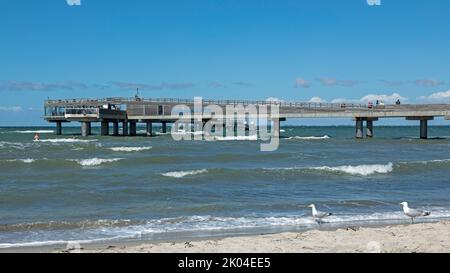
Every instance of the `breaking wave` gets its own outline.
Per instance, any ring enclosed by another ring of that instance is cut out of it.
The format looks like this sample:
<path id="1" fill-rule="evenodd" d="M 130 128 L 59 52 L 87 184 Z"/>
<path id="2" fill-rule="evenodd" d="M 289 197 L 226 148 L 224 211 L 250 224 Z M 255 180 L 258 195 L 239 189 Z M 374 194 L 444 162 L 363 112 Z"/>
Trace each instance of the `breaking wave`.
<path id="1" fill-rule="evenodd" d="M 19 159 L 7 160 L 7 162 L 20 162 L 28 164 L 34 163 L 37 160 L 30 158 L 26 158 L 28 159 Z"/>
<path id="2" fill-rule="evenodd" d="M 72 138 L 61 138 L 59 139 L 47 139 L 35 140 L 35 142 L 50 143 L 86 143 L 98 141 L 93 139 L 91 140 L 80 139 Z"/>
<path id="3" fill-rule="evenodd" d="M 258 140 L 258 136 L 257 135 L 254 135 L 250 136 L 232 136 L 220 137 L 216 137 L 215 140 L 222 141 L 256 141 Z"/>
<path id="4" fill-rule="evenodd" d="M 152 149 L 152 147 L 110 147 L 112 148 L 107 148 L 109 149 L 116 152 L 137 152 L 144 151 Z"/>
<path id="5" fill-rule="evenodd" d="M 200 169 L 202 170 L 183 171 L 177 171 L 164 173 L 161 175 L 168 177 L 178 178 L 182 178 L 186 176 L 190 176 L 207 173 L 209 171 L 205 169 Z"/>
<path id="6" fill-rule="evenodd" d="M 331 139 L 331 137 L 327 135 L 323 135 L 325 136 L 296 136 L 286 138 L 289 140 L 293 139 L 300 140 L 322 140 Z"/>
<path id="7" fill-rule="evenodd" d="M 207 234 L 231 235 L 236 234 L 260 234 L 262 230 L 274 231 L 278 232 L 283 231 L 304 230 L 317 228 L 317 224 L 306 210 L 296 215 L 291 214 L 277 215 L 223 217 L 208 215 L 199 215 L 154 219 L 141 221 L 119 220 L 106 220 L 74 222 L 75 223 L 65 222 L 37 223 L 0 226 L 0 231 L 8 233 L 10 232 L 24 235 L 19 239 L 7 240 L 0 243 L 0 248 L 58 245 L 63 245 L 69 242 L 83 244 L 112 241 L 119 241 L 123 239 L 136 239 L 149 238 L 157 240 L 161 238 L 171 238 L 180 232 L 186 236 L 201 237 Z M 349 214 L 336 213 L 325 220 L 327 227 L 338 228 L 353 225 L 360 226 L 386 224 L 396 224 L 409 223 L 409 218 L 399 211 L 387 211 L 385 212 Z M 442 208 L 427 208 L 432 211 L 431 216 L 422 220 L 433 222 L 450 218 L 450 211 Z"/>
<path id="8" fill-rule="evenodd" d="M 353 175 L 357 175 L 366 176 L 374 174 L 385 174 L 389 173 L 393 171 L 393 163 L 389 163 L 385 165 L 378 164 L 368 165 L 360 165 L 354 166 L 348 165 L 344 166 L 332 167 L 327 166 L 311 168 L 311 169 L 316 170 L 320 170 L 334 172 L 341 172 Z"/>
<path id="9" fill-rule="evenodd" d="M 122 158 L 100 159 L 102 158 L 91 158 L 89 159 L 78 159 L 70 160 L 76 162 L 80 165 L 86 167 L 94 166 L 98 166 L 104 163 L 109 163 L 116 162 L 122 160 Z"/>
<path id="10" fill-rule="evenodd" d="M 54 130 L 18 130 L 13 132 L 16 132 L 14 133 L 25 134 L 34 134 L 32 133 L 47 134 L 54 133 Z"/>

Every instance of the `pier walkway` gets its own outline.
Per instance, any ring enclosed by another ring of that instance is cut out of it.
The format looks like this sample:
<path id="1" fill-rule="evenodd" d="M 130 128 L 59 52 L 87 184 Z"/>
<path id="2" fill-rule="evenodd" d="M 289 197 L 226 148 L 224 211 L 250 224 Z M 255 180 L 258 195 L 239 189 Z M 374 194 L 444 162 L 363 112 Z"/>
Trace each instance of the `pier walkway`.
<path id="1" fill-rule="evenodd" d="M 136 98 L 74 99 L 48 100 L 44 103 L 45 112 L 44 120 L 56 124 L 56 134 L 62 134 L 62 124 L 70 122 L 81 122 L 81 136 L 87 136 L 91 134 L 91 123 L 101 123 L 101 135 L 119 135 L 119 125 L 122 124 L 122 135 L 136 135 L 137 123 L 146 123 L 147 135 L 152 135 L 152 127 L 154 123 L 161 123 L 163 132 L 167 132 L 167 124 L 175 122 L 180 116 L 173 116 L 173 110 L 180 105 L 186 106 L 190 109 L 194 109 L 194 100 L 180 99 L 145 99 L 136 97 Z M 273 105 L 279 108 L 279 115 L 271 118 L 278 128 L 281 121 L 294 118 L 352 118 L 355 122 L 356 138 L 364 138 L 364 121 L 366 125 L 366 137 L 374 137 L 374 122 L 382 118 L 404 118 L 408 120 L 416 120 L 420 122 L 420 137 L 424 139 L 428 138 L 428 121 L 432 120 L 437 117 L 443 117 L 448 120 L 450 119 L 450 104 L 383 105 L 370 107 L 364 104 L 338 103 L 280 102 L 236 100 L 202 100 L 202 106 L 215 105 L 223 109 L 224 114 L 227 106 L 254 106 L 258 107 L 265 106 L 270 110 Z M 215 119 L 226 118 L 225 113 L 224 116 L 214 116 Z M 112 134 L 110 134 L 110 127 L 112 123 Z"/>

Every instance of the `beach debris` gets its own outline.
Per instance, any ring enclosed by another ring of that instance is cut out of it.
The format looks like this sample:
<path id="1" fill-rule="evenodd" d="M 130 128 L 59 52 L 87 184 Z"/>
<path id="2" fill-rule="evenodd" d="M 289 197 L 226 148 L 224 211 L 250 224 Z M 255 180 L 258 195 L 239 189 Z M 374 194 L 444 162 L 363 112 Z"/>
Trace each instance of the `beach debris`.
<path id="1" fill-rule="evenodd" d="M 354 231 L 355 232 L 359 230 L 361 228 L 354 226 L 349 226 L 351 227 L 347 227 L 346 230 L 349 231 Z"/>
<path id="2" fill-rule="evenodd" d="M 194 247 L 193 243 L 192 245 L 191 242 L 185 242 L 185 248 L 190 248 Z"/>
<path id="3" fill-rule="evenodd" d="M 316 205 L 312 204 L 307 207 L 312 208 L 312 215 L 314 219 L 319 225 L 323 223 L 324 223 L 322 219 L 323 219 L 332 215 L 332 213 L 317 211 L 315 206 Z"/>
<path id="4" fill-rule="evenodd" d="M 403 206 L 403 211 L 405 215 L 411 218 L 411 223 L 414 224 L 414 218 L 421 216 L 428 216 L 432 213 L 431 212 L 415 209 L 409 208 L 408 203 L 409 202 L 403 202 L 399 204 Z"/>

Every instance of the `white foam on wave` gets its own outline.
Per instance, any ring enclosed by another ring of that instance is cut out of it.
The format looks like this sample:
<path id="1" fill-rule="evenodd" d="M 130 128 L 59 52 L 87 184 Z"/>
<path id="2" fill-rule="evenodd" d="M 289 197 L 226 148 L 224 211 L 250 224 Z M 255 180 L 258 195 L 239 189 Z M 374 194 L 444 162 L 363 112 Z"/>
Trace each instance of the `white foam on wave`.
<path id="1" fill-rule="evenodd" d="M 152 147 L 110 147 L 112 148 L 107 148 L 109 149 L 116 152 L 137 152 L 144 151 L 152 149 Z"/>
<path id="2" fill-rule="evenodd" d="M 176 171 L 164 173 L 161 175 L 168 177 L 178 178 L 182 178 L 186 176 L 191 176 L 206 173 L 209 171 L 205 169 L 201 169 L 201 170 L 182 171 Z"/>
<path id="3" fill-rule="evenodd" d="M 240 234 L 244 231 L 248 231 L 252 234 L 251 230 L 257 228 L 278 228 L 286 230 L 297 230 L 298 228 L 309 229 L 314 229 L 318 227 L 317 223 L 311 218 L 309 210 L 305 210 L 304 212 L 296 215 L 291 214 L 287 215 L 227 217 L 223 217 L 207 215 L 197 216 L 184 216 L 173 218 L 164 218 L 149 220 L 142 224 L 122 226 L 113 226 L 108 228 L 102 227 L 90 229 L 71 230 L 69 237 L 65 231 L 60 230 L 50 234 L 45 231 L 34 231 L 41 241 L 33 241 L 32 237 L 28 241 L 16 242 L 6 242 L 0 244 L 0 248 L 25 247 L 55 245 L 61 245 L 69 243 L 74 243 L 85 244 L 135 238 L 138 239 L 148 235 L 157 237 L 160 234 L 183 232 L 209 232 L 213 231 L 220 232 L 234 231 Z M 388 211 L 386 212 L 347 214 L 336 212 L 325 220 L 327 226 L 337 228 L 352 225 L 361 226 L 375 224 L 396 224 L 409 223 L 409 218 L 404 215 L 401 211 Z M 438 221 L 441 219 L 448 219 L 450 216 L 450 210 L 443 208 L 430 207 L 425 209 L 431 211 L 431 216 L 422 219 L 429 221 Z M 68 236 L 71 241 L 66 241 Z"/>
<path id="4" fill-rule="evenodd" d="M 292 140 L 290 139 L 303 140 L 322 140 L 331 139 L 331 137 L 327 135 L 323 135 L 325 136 L 295 136 L 287 138 L 287 139 Z"/>
<path id="5" fill-rule="evenodd" d="M 176 135 L 202 135 L 205 133 L 202 131 L 197 131 L 191 132 L 193 131 L 186 131 L 180 130 L 176 132 L 172 132 L 169 134 Z"/>
<path id="6" fill-rule="evenodd" d="M 68 138 L 60 138 L 58 139 L 47 139 L 35 140 L 35 142 L 50 143 L 88 143 L 98 141 L 95 139 L 88 140 L 84 139 Z"/>
<path id="7" fill-rule="evenodd" d="M 0 141 L 0 148 L 12 148 L 16 149 L 23 150 L 29 146 L 29 144 L 28 144 L 17 142 Z"/>
<path id="8" fill-rule="evenodd" d="M 27 134 L 33 134 L 37 133 L 42 134 L 47 134 L 54 133 L 54 130 L 18 130 L 13 132 L 16 132 L 14 133 Z"/>
<path id="9" fill-rule="evenodd" d="M 19 159 L 7 160 L 7 162 L 21 162 L 26 164 L 30 164 L 35 162 L 37 160 L 30 158 L 26 158 L 28 159 Z"/>
<path id="10" fill-rule="evenodd" d="M 77 245 L 98 243 L 111 241 L 125 239 L 131 239 L 135 236 L 116 236 L 114 237 L 104 238 L 85 240 L 74 240 L 70 241 L 62 240 L 37 241 L 32 242 L 14 243 L 0 243 L 0 249 L 16 248 L 27 247 L 41 247 L 45 246 L 68 245 Z"/>
<path id="11" fill-rule="evenodd" d="M 393 163 L 389 162 L 391 163 L 389 163 L 385 165 L 380 164 L 364 165 L 351 166 L 351 165 L 332 167 L 326 166 L 310 168 L 310 169 L 317 170 L 321 170 L 335 172 L 341 172 L 353 175 L 359 175 L 366 176 L 374 174 L 385 174 L 389 173 L 393 171 Z"/>
<path id="12" fill-rule="evenodd" d="M 215 140 L 222 141 L 256 141 L 258 140 L 258 136 L 257 135 L 254 135 L 250 136 L 230 136 L 220 137 L 216 137 Z"/>
<path id="13" fill-rule="evenodd" d="M 422 161 L 416 162 L 419 163 L 423 164 L 436 163 L 441 163 L 450 162 L 450 159 L 437 159 L 439 160 L 434 160 Z M 414 163 L 413 161 L 412 163 Z"/>
<path id="14" fill-rule="evenodd" d="M 122 158 L 112 158 L 108 159 L 96 158 L 92 158 L 88 159 L 78 159 L 70 160 L 76 162 L 80 165 L 86 167 L 94 166 L 98 166 L 104 163 L 109 163 L 116 162 L 122 160 Z"/>

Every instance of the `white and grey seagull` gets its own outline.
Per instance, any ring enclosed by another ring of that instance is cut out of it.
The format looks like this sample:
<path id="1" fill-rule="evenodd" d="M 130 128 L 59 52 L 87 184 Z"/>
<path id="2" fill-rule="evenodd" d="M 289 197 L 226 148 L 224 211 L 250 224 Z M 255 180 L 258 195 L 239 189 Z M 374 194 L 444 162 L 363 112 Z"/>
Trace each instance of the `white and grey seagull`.
<path id="1" fill-rule="evenodd" d="M 322 219 L 323 219 L 327 217 L 332 215 L 332 213 L 317 211 L 317 210 L 314 204 L 312 204 L 307 207 L 313 208 L 312 209 L 312 215 L 314 219 L 319 225 L 323 223 Z"/>
<path id="2" fill-rule="evenodd" d="M 411 223 L 414 224 L 414 218 L 421 216 L 429 216 L 431 213 L 427 211 L 420 210 L 414 209 L 409 208 L 408 203 L 409 202 L 403 202 L 399 204 L 403 206 L 403 211 L 405 215 L 411 218 Z"/>

